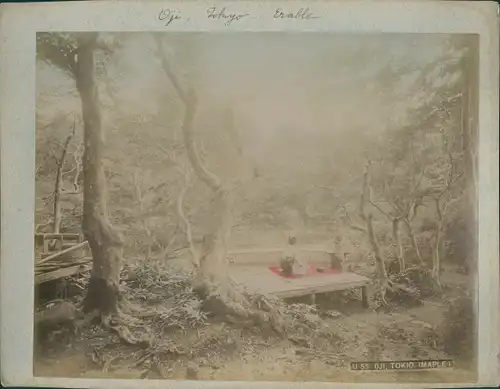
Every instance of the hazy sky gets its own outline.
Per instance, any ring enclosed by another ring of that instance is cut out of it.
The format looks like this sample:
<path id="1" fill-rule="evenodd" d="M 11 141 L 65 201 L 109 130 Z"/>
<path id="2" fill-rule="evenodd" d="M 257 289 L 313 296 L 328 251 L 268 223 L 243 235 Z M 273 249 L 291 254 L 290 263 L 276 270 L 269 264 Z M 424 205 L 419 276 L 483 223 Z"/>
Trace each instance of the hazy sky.
<path id="1" fill-rule="evenodd" d="M 344 36 L 328 34 L 243 33 L 233 34 L 212 34 L 198 35 L 194 46 L 180 49 L 194 59 L 195 69 L 205 92 L 222 101 L 227 100 L 241 111 L 259 121 L 258 116 L 262 116 L 269 127 L 291 124 L 299 125 L 322 120 L 322 116 L 331 117 L 333 112 L 347 116 L 355 114 L 360 123 L 373 123 L 374 116 L 386 113 L 380 111 L 385 102 L 377 100 L 377 91 L 370 89 L 380 70 L 392 60 L 395 64 L 407 62 L 424 63 L 434 58 L 439 52 L 442 41 L 435 36 L 386 35 L 350 35 Z M 148 85 L 158 85 L 157 62 L 143 60 L 148 54 L 150 37 L 138 36 L 124 54 L 125 61 L 129 63 L 135 75 L 130 86 L 131 91 L 142 91 Z M 359 116 L 360 104 L 364 109 L 364 114 Z M 183 52 L 177 62 L 182 62 Z M 183 72 L 190 78 L 190 71 Z M 182 72 L 181 64 L 177 68 Z"/>
<path id="2" fill-rule="evenodd" d="M 392 95 L 381 96 L 376 87 L 379 72 L 391 62 L 394 66 L 410 63 L 417 65 L 435 60 L 440 53 L 445 36 L 417 35 L 341 35 L 312 33 L 304 34 L 270 33 L 197 34 L 191 46 L 171 35 L 167 38 L 173 43 L 169 55 L 176 70 L 185 82 L 193 84 L 202 98 L 201 105 L 215 102 L 219 105 L 231 104 L 245 126 L 261 133 L 261 138 L 265 141 L 265 135 L 286 128 L 311 131 L 349 131 L 369 127 L 374 130 L 385 127 L 389 118 L 393 119 L 402 113 L 400 106 L 405 106 L 396 89 Z M 170 86 L 159 67 L 159 63 L 153 52 L 155 45 L 151 35 L 137 33 L 126 36 L 124 47 L 115 57 L 110 65 L 110 72 L 120 87 L 120 98 L 126 106 L 125 111 L 148 114 L 157 110 L 158 95 Z M 49 67 L 39 66 L 37 81 L 38 91 L 55 109 L 78 109 L 78 99 L 67 97 L 68 91 L 74 89 L 73 83 Z"/>

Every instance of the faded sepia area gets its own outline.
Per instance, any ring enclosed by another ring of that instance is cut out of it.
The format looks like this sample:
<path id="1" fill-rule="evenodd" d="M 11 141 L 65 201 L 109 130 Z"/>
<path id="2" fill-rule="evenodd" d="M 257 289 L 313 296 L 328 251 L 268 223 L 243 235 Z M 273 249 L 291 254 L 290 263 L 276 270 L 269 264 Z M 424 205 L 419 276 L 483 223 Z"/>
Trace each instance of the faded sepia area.
<path id="1" fill-rule="evenodd" d="M 476 194 L 478 38 L 474 35 L 267 33 L 38 33 L 37 38 L 36 155 L 35 376 L 221 380 L 401 382 L 473 382 L 476 378 L 477 198 Z M 352 362 L 422 361 L 451 359 L 454 367 L 377 371 L 352 371 Z"/>

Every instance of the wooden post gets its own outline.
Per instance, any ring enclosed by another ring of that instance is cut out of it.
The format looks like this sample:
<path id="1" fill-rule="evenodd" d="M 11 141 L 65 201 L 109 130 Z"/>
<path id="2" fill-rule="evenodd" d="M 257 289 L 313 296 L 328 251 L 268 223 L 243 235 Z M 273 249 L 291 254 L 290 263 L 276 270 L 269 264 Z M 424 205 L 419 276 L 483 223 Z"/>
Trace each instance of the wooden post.
<path id="1" fill-rule="evenodd" d="M 362 295 L 362 304 L 363 308 L 369 308 L 368 295 L 368 288 L 367 286 L 363 286 L 361 289 Z"/>
<path id="2" fill-rule="evenodd" d="M 43 243 L 43 253 L 48 253 L 49 251 L 49 241 L 47 240 L 45 236 L 44 235 L 42 239 Z"/>

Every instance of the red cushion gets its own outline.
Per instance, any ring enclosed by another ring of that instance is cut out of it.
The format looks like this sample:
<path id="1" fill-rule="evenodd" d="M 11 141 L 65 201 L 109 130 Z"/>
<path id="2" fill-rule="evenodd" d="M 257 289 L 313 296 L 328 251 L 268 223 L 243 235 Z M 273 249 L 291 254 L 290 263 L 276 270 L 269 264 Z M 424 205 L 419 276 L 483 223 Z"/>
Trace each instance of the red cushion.
<path id="1" fill-rule="evenodd" d="M 281 267 L 279 266 L 268 266 L 269 270 L 278 275 L 285 278 L 299 278 L 309 276 L 315 276 L 327 274 L 336 274 L 341 273 L 341 270 L 337 269 L 329 268 L 323 268 L 323 272 L 319 272 L 316 265 L 311 264 L 306 274 L 298 274 L 286 275 L 281 273 Z"/>

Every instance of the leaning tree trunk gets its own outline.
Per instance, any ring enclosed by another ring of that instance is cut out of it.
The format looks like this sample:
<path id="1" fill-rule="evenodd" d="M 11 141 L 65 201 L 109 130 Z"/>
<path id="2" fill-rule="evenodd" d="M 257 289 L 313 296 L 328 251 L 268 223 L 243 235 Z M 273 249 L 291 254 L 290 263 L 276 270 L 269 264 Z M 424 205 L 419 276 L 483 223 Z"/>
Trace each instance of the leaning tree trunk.
<path id="1" fill-rule="evenodd" d="M 247 298 L 234 285 L 230 280 L 227 253 L 227 245 L 233 225 L 233 192 L 223 184 L 218 177 L 205 166 L 199 155 L 194 138 L 193 129 L 193 121 L 197 105 L 196 95 L 192 91 L 185 94 L 179 93 L 185 104 L 186 108 L 182 129 L 184 140 L 190 163 L 197 177 L 213 190 L 214 195 L 211 206 L 212 215 L 210 231 L 203 238 L 203 244 L 200 252 L 194 254 L 198 257 L 193 261 L 197 270 L 197 274 L 194 289 L 202 300 L 204 310 L 214 314 L 230 315 L 249 320 L 260 325 L 269 325 L 278 332 L 283 333 L 281 322 L 277 317 L 271 319 L 266 315 L 253 309 Z M 176 80 L 172 73 L 170 79 Z"/>
<path id="2" fill-rule="evenodd" d="M 203 246 L 197 262 L 199 266 L 198 271 L 197 289 L 205 293 L 217 287 L 219 294 L 230 294 L 230 285 L 228 272 L 227 251 L 227 242 L 232 226 L 232 192 L 223 185 L 219 178 L 204 165 L 199 155 L 194 138 L 193 129 L 193 121 L 197 106 L 197 101 L 194 92 L 190 92 L 185 96 L 186 110 L 182 128 L 184 140 L 190 162 L 195 174 L 215 193 L 211 207 L 212 212 L 211 229 L 203 238 Z"/>
<path id="3" fill-rule="evenodd" d="M 222 190 L 215 193 L 212 205 L 212 227 L 210 232 L 205 235 L 203 249 L 200 259 L 200 281 L 204 283 L 216 284 L 225 291 L 229 286 L 228 280 L 227 245 L 232 225 L 232 197 L 229 191 Z"/>
<path id="4" fill-rule="evenodd" d="M 84 139 L 85 149 L 83 159 L 84 176 L 83 231 L 92 251 L 93 265 L 90 281 L 84 303 L 84 312 L 96 310 L 103 314 L 111 314 L 117 311 L 119 295 L 119 280 L 121 268 L 123 241 L 121 235 L 114 230 L 108 219 L 106 201 L 107 203 L 106 182 L 102 162 L 104 151 L 103 133 L 98 92 L 95 80 L 94 67 L 94 50 L 97 37 L 97 33 L 84 33 L 79 38 L 78 58 L 76 73 L 76 80 L 77 88 L 81 98 L 84 129 Z"/>
<path id="5" fill-rule="evenodd" d="M 171 69 L 167 60 L 162 51 L 162 38 L 156 37 L 159 57 L 163 71 L 172 84 L 185 107 L 185 111 L 182 126 L 182 131 L 185 145 L 190 163 L 197 177 L 202 181 L 213 191 L 214 195 L 212 207 L 212 216 L 211 231 L 204 236 L 202 249 L 197 259 L 192 259 L 198 272 L 195 288 L 202 297 L 219 293 L 222 299 L 233 294 L 228 274 L 228 265 L 226 251 L 226 245 L 232 226 L 232 192 L 221 181 L 218 177 L 207 168 L 201 158 L 195 142 L 193 125 L 198 103 L 196 94 L 192 88 L 183 89 L 178 78 Z M 232 126 L 232 115 L 228 125 Z M 226 128 L 230 133 L 233 128 Z"/>
<path id="6" fill-rule="evenodd" d="M 189 160 L 196 176 L 208 186 L 213 192 L 212 217 L 211 230 L 204 236 L 202 249 L 194 263 L 197 270 L 197 278 L 194 288 L 203 302 L 202 306 L 204 310 L 214 314 L 219 314 L 250 321 L 251 325 L 269 326 L 281 335 L 285 334 L 284 326 L 279 311 L 269 306 L 269 311 L 265 312 L 258 308 L 231 282 L 228 272 L 227 243 L 233 225 L 232 216 L 233 191 L 224 185 L 218 177 L 209 170 L 201 159 L 194 140 L 193 123 L 197 107 L 197 96 L 191 88 L 186 91 L 182 88 L 178 79 L 172 71 L 166 58 L 162 53 L 162 39 L 156 36 L 162 68 L 176 90 L 185 107 L 184 119 L 182 125 L 182 132 Z"/>

